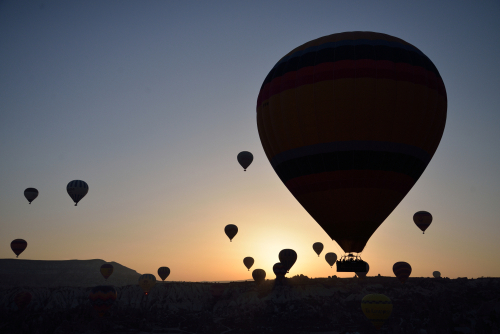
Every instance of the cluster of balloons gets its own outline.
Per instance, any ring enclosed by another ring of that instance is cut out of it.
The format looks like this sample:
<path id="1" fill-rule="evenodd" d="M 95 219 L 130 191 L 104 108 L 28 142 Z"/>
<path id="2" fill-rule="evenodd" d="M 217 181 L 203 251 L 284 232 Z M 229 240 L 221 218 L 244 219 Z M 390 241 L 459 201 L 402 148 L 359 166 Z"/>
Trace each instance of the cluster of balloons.
<path id="1" fill-rule="evenodd" d="M 76 207 L 81 199 L 87 194 L 89 189 L 88 185 L 85 181 L 79 180 L 74 180 L 69 182 L 67 186 L 67 190 L 68 194 L 74 202 Z M 24 190 L 24 195 L 30 204 L 38 197 L 39 193 L 36 188 L 28 188 Z"/>

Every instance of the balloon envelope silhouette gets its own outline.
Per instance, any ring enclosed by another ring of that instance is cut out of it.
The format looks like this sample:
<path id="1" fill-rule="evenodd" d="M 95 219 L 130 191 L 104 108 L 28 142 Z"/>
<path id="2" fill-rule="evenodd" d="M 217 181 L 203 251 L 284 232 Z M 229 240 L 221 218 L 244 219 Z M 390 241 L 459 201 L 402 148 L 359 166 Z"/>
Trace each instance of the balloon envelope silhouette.
<path id="1" fill-rule="evenodd" d="M 88 192 L 89 188 L 87 183 L 81 180 L 74 180 L 70 182 L 69 182 L 67 186 L 67 191 L 69 196 L 71 197 L 75 204 L 76 207 L 78 203 Z"/>
<path id="2" fill-rule="evenodd" d="M 252 276 L 254 280 L 257 284 L 259 284 L 264 281 L 266 276 L 266 272 L 262 269 L 256 269 L 252 272 Z"/>
<path id="3" fill-rule="evenodd" d="M 290 249 L 284 249 L 280 251 L 279 255 L 279 259 L 288 272 L 297 260 L 297 254 L 294 250 Z"/>
<path id="4" fill-rule="evenodd" d="M 252 162 L 253 160 L 253 156 L 251 152 L 245 151 L 243 151 L 238 154 L 237 159 L 239 163 L 244 169 L 245 172 L 246 170 Z"/>
<path id="5" fill-rule="evenodd" d="M 16 239 L 11 242 L 11 248 L 12 250 L 16 255 L 17 258 L 27 247 L 27 242 L 23 239 Z"/>
<path id="6" fill-rule="evenodd" d="M 273 268 L 273 272 L 274 272 L 277 278 L 282 278 L 286 275 L 287 271 L 286 267 L 281 263 L 280 262 L 275 264 L 274 264 Z"/>
<path id="7" fill-rule="evenodd" d="M 257 123 L 260 139 L 266 155 L 275 171 L 292 194 L 332 239 L 336 241 L 345 252 L 361 252 L 371 236 L 402 200 L 420 177 L 436 151 L 442 136 L 446 121 L 447 97 L 442 78 L 431 60 L 414 46 L 396 37 L 375 32 L 345 32 L 322 37 L 299 46 L 279 60 L 264 80 L 257 99 Z"/>
<path id="8" fill-rule="evenodd" d="M 409 277 L 411 273 L 412 270 L 411 265 L 405 262 L 398 262 L 393 265 L 393 272 L 400 282 L 404 284 Z"/>
<path id="9" fill-rule="evenodd" d="M 336 261 L 337 259 L 337 255 L 335 253 L 331 252 L 325 255 L 325 259 L 330 266 L 332 267 Z"/>
<path id="10" fill-rule="evenodd" d="M 104 263 L 100 268 L 100 271 L 103 277 L 104 277 L 106 281 L 112 273 L 114 269 L 112 265 L 108 263 Z"/>
<path id="11" fill-rule="evenodd" d="M 231 242 L 232 242 L 232 240 L 238 232 L 238 230 L 237 226 L 232 224 L 228 224 L 225 228 L 224 230 L 226 235 L 228 236 Z"/>
<path id="12" fill-rule="evenodd" d="M 366 263 L 366 271 L 364 272 L 355 272 L 355 273 L 358 277 L 358 278 L 362 279 L 366 278 L 366 276 L 369 271 L 369 265 L 370 264 Z"/>
<path id="13" fill-rule="evenodd" d="M 422 230 L 424 235 L 426 229 L 427 229 L 432 222 L 433 217 L 432 216 L 429 212 L 423 211 L 419 211 L 414 214 L 413 218 L 414 222 L 420 230 Z"/>
<path id="14" fill-rule="evenodd" d="M 37 189 L 33 188 L 27 188 L 26 190 L 25 188 L 24 194 L 25 198 L 29 201 L 29 205 L 35 199 L 36 199 L 39 193 Z"/>
<path id="15" fill-rule="evenodd" d="M 362 299 L 361 306 L 362 310 L 365 315 L 372 323 L 377 330 L 381 328 L 385 321 L 389 318 L 392 311 L 393 306 L 391 300 L 387 296 L 380 294 L 371 294 L 366 296 Z"/>
<path id="16" fill-rule="evenodd" d="M 143 292 L 144 290 L 145 295 L 149 295 L 148 294 L 153 287 L 155 286 L 156 282 L 156 278 L 154 275 L 150 274 L 144 274 L 139 277 L 138 285 L 142 288 Z"/>
<path id="17" fill-rule="evenodd" d="M 158 274 L 159 276 L 164 282 L 167 277 L 168 277 L 170 273 L 170 269 L 167 267 L 160 267 L 158 270 Z"/>
<path id="18" fill-rule="evenodd" d="M 433 277 L 436 278 L 441 278 L 441 273 L 438 271 L 434 271 L 433 273 Z"/>
<path id="19" fill-rule="evenodd" d="M 246 266 L 248 270 L 251 268 L 254 263 L 254 259 L 251 257 L 245 257 L 243 260 L 244 265 Z"/>
<path id="20" fill-rule="evenodd" d="M 313 244 L 313 250 L 318 254 L 318 258 L 319 256 L 322 251 L 324 247 L 322 243 L 321 242 L 317 242 Z"/>

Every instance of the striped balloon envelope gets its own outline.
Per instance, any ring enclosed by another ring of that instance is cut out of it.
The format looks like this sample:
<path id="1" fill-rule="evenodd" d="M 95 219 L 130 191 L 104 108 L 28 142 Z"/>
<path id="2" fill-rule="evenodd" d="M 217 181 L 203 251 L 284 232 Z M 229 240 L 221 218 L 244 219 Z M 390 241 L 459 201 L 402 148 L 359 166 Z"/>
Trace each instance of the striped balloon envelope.
<path id="1" fill-rule="evenodd" d="M 110 286 L 97 286 L 92 288 L 90 292 L 89 297 L 90 302 L 93 307 L 98 313 L 99 317 L 102 317 L 107 310 L 109 310 L 114 303 L 117 297 L 117 293 L 114 287 Z"/>
<path id="2" fill-rule="evenodd" d="M 11 242 L 11 248 L 12 250 L 16 255 L 17 258 L 27 247 L 27 242 L 23 239 L 16 239 Z"/>
<path id="3" fill-rule="evenodd" d="M 155 286 L 156 282 L 156 278 L 154 275 L 150 274 L 144 274 L 139 277 L 138 285 L 144 290 L 145 295 L 149 295 L 148 294 L 153 287 Z"/>
<path id="4" fill-rule="evenodd" d="M 413 218 L 414 222 L 420 230 L 421 229 L 425 234 L 425 231 L 429 226 L 432 222 L 433 217 L 432 216 L 429 212 L 423 211 L 419 211 L 414 214 Z"/>
<path id="5" fill-rule="evenodd" d="M 100 271 L 103 277 L 107 280 L 113 272 L 114 269 L 112 265 L 108 263 L 104 263 L 100 268 Z"/>
<path id="6" fill-rule="evenodd" d="M 371 32 L 345 32 L 322 37 L 306 43 L 294 49 L 277 62 L 263 82 L 257 101 L 257 124 L 262 146 L 273 168 L 287 188 L 330 237 L 338 243 L 345 252 L 361 252 L 371 236 L 402 200 L 423 173 L 439 145 L 445 126 L 447 110 L 447 98 L 444 83 L 436 67 L 419 49 L 403 40 L 386 34 Z"/>
<path id="7" fill-rule="evenodd" d="M 88 192 L 89 188 L 87 183 L 81 180 L 74 180 L 70 182 L 69 182 L 67 186 L 67 191 L 70 197 L 71 197 L 75 204 L 76 207 L 78 203 Z"/>
<path id="8" fill-rule="evenodd" d="M 391 300 L 386 296 L 382 294 L 371 294 L 366 296 L 362 299 L 361 306 L 363 312 L 367 318 L 371 321 L 373 325 L 377 330 L 381 328 L 384 323 L 390 316 L 392 312 L 393 306 Z"/>
<path id="9" fill-rule="evenodd" d="M 400 281 L 400 282 L 404 284 L 410 275 L 412 270 L 411 265 L 405 262 L 398 262 L 393 265 L 393 271 L 395 275 Z"/>
<path id="10" fill-rule="evenodd" d="M 14 301 L 16 305 L 17 305 L 19 310 L 23 310 L 31 301 L 32 299 L 32 295 L 30 292 L 26 291 L 21 291 L 14 297 Z"/>

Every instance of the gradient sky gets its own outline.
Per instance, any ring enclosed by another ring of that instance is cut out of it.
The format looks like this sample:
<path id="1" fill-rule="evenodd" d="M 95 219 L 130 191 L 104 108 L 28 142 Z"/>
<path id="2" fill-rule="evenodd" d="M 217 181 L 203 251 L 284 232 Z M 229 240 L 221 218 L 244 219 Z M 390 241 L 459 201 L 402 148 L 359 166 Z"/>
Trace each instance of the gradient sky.
<path id="1" fill-rule="evenodd" d="M 158 266 L 168 266 L 171 270 L 170 281 L 237 280 L 252 278 L 241 261 L 247 256 L 255 257 L 254 268 L 263 268 L 270 279 L 281 248 L 293 248 L 299 257 L 290 274 L 324 277 L 338 273 L 323 260 L 326 252 L 340 253 L 340 249 L 298 203 L 278 178 L 262 150 L 256 124 L 256 100 L 262 81 L 277 61 L 292 49 L 314 38 L 345 31 L 366 30 L 394 35 L 416 46 L 434 62 L 444 80 L 448 98 L 448 119 L 441 144 L 429 166 L 411 191 L 371 238 L 361 256 L 370 264 L 370 274 L 392 276 L 392 264 L 400 260 L 411 263 L 414 276 L 430 276 L 435 269 L 447 277 L 500 276 L 500 129 L 500 1 L 401 1 L 50 1 L 4 1 L 0 3 L 0 258 L 14 258 L 9 242 L 19 237 L 28 241 L 28 248 L 19 258 L 44 260 L 97 259 L 116 261 L 139 272 L 156 274 Z M 91 190 L 76 208 L 66 192 L 67 182 L 76 179 L 86 180 Z M 435 219 L 424 236 L 414 224 L 411 216 L 419 210 L 430 211 Z M 254 162 L 246 173 L 237 163 L 236 155 L 245 149 L 254 153 Z M 38 188 L 40 195 L 30 206 L 22 194 L 26 187 Z M 239 234 L 230 243 L 223 230 L 228 223 L 239 226 Z M 312 243 L 319 241 L 326 246 L 320 258 L 312 251 Z"/>

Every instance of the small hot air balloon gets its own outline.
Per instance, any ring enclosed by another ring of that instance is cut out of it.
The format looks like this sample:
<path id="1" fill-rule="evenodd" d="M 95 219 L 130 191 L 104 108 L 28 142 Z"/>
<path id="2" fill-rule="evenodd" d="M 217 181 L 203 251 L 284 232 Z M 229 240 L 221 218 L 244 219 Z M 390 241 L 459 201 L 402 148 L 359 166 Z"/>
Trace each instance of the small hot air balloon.
<path id="1" fill-rule="evenodd" d="M 89 297 L 90 302 L 93 307 L 98 313 L 99 317 L 102 317 L 106 311 L 110 309 L 117 297 L 117 293 L 114 287 L 110 286 L 97 286 L 92 288 L 90 292 Z"/>
<path id="2" fill-rule="evenodd" d="M 88 192 L 89 188 L 86 182 L 85 182 L 81 180 L 74 180 L 70 182 L 69 182 L 67 186 L 67 191 L 70 197 L 71 197 L 75 204 L 76 207 L 78 203 Z"/>
<path id="3" fill-rule="evenodd" d="M 317 242 L 313 244 L 313 250 L 318 254 L 318 258 L 319 256 L 322 251 L 324 247 L 322 243 L 321 242 Z"/>
<path id="4" fill-rule="evenodd" d="M 365 296 L 362 300 L 361 305 L 362 310 L 365 315 L 372 323 L 377 330 L 381 328 L 385 321 L 389 318 L 392 311 L 393 306 L 391 300 L 386 296 L 382 294 L 370 294 Z"/>
<path id="5" fill-rule="evenodd" d="M 251 152 L 245 151 L 243 151 L 238 154 L 237 159 L 239 163 L 244 169 L 244 172 L 252 162 L 253 160 L 253 156 Z"/>
<path id="6" fill-rule="evenodd" d="M 252 276 L 256 283 L 258 284 L 262 283 L 265 279 L 266 275 L 265 271 L 262 269 L 256 269 L 252 272 Z"/>
<path id="7" fill-rule="evenodd" d="M 405 262 L 398 262 L 393 265 L 393 271 L 395 275 L 400 281 L 400 282 L 404 284 L 410 275 L 412 270 L 411 265 Z"/>
<path id="8" fill-rule="evenodd" d="M 167 267 L 160 267 L 158 270 L 158 274 L 159 276 L 164 282 L 167 277 L 168 277 L 170 273 L 170 269 Z"/>
<path id="9" fill-rule="evenodd" d="M 279 262 L 273 265 L 273 271 L 278 279 L 280 280 L 284 278 L 287 272 L 287 270 L 285 266 L 281 263 Z"/>
<path id="10" fill-rule="evenodd" d="M 284 249 L 280 251 L 279 255 L 279 259 L 280 261 L 284 266 L 287 270 L 287 272 L 289 271 L 296 261 L 297 259 L 297 254 L 294 250 L 290 249 Z"/>
<path id="11" fill-rule="evenodd" d="M 26 190 L 25 188 L 24 194 L 25 198 L 29 201 L 29 205 L 35 199 L 36 199 L 39 193 L 37 189 L 35 188 L 27 188 Z"/>
<path id="12" fill-rule="evenodd" d="M 364 272 L 355 272 L 355 273 L 358 277 L 358 278 L 362 279 L 366 278 L 366 276 L 369 271 L 369 266 L 367 262 L 366 265 L 366 271 Z"/>
<path id="13" fill-rule="evenodd" d="M 335 253 L 331 252 L 325 255 L 325 259 L 330 266 L 332 267 L 335 263 L 337 259 L 337 255 Z"/>
<path id="14" fill-rule="evenodd" d="M 432 222 L 433 217 L 432 216 L 429 212 L 423 211 L 419 211 L 414 214 L 413 219 L 418 228 L 422 230 L 424 235 L 426 229 L 427 229 Z"/>
<path id="15" fill-rule="evenodd" d="M 22 291 L 18 293 L 17 293 L 14 299 L 15 304 L 17 305 L 19 310 L 23 310 L 31 301 L 32 297 L 32 295 L 30 292 L 26 291 Z"/>
<path id="16" fill-rule="evenodd" d="M 150 274 L 144 274 L 139 277 L 139 278 L 138 284 L 143 290 L 146 296 L 154 286 L 156 282 L 156 278 L 154 275 Z"/>
<path id="17" fill-rule="evenodd" d="M 113 268 L 114 269 L 112 265 L 108 263 L 104 263 L 100 268 L 100 271 L 103 277 L 104 277 L 106 281 L 113 272 Z"/>
<path id="18" fill-rule="evenodd" d="M 226 234 L 229 238 L 231 242 L 234 237 L 238 232 L 238 228 L 237 226 L 232 224 L 228 224 L 225 228 L 224 230 Z"/>
<path id="19" fill-rule="evenodd" d="M 249 270 L 252 266 L 254 263 L 254 259 L 251 257 L 245 257 L 243 260 L 244 265 L 247 267 L 248 271 L 249 271 Z"/>
<path id="20" fill-rule="evenodd" d="M 27 247 L 27 243 L 25 240 L 21 239 L 16 239 L 11 242 L 11 248 L 12 250 L 16 255 L 17 258 Z"/>
<path id="21" fill-rule="evenodd" d="M 441 273 L 438 271 L 434 271 L 433 273 L 433 277 L 437 279 L 440 278 L 441 278 Z"/>

